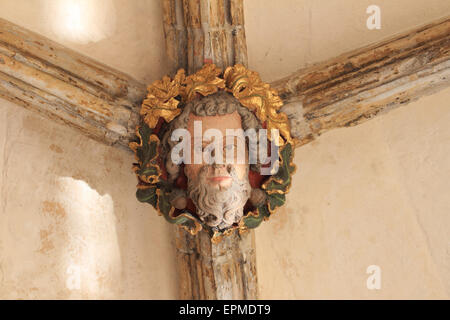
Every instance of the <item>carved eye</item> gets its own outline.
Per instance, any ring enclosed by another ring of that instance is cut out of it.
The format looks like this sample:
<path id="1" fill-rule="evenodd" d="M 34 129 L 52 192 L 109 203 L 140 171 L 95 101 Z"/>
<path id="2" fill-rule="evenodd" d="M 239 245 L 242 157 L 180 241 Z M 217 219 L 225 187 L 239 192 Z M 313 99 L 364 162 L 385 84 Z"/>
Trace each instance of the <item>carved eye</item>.
<path id="1" fill-rule="evenodd" d="M 214 150 L 216 150 L 213 148 L 215 147 L 210 145 L 208 146 L 204 148 L 203 147 L 203 151 L 210 153 Z"/>
<path id="2" fill-rule="evenodd" d="M 232 151 L 234 147 L 234 145 L 232 144 L 228 144 L 230 145 L 226 145 L 224 149 L 227 151 Z"/>

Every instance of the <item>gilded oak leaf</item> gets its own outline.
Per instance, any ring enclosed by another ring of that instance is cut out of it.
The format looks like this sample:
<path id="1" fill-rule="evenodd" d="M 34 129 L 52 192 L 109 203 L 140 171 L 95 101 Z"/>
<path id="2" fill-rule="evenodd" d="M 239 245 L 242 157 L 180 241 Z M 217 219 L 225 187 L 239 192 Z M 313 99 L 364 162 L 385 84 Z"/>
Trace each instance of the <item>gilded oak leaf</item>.
<path id="1" fill-rule="evenodd" d="M 161 116 L 167 122 L 172 121 L 176 116 L 180 114 L 181 110 L 177 108 L 179 103 L 179 102 L 176 98 L 181 92 L 181 85 L 185 78 L 185 74 L 183 69 L 179 69 L 173 80 L 166 76 L 161 80 L 156 81 L 148 86 L 148 91 L 147 98 L 143 101 L 140 113 L 144 118 L 145 123 L 151 128 L 154 128 L 158 122 L 158 120 Z"/>
<path id="2" fill-rule="evenodd" d="M 226 82 L 227 90 L 233 94 L 243 106 L 255 112 L 258 119 L 266 123 L 268 130 L 275 129 L 279 129 L 280 135 L 285 138 L 287 142 L 291 142 L 290 130 L 287 115 L 278 111 L 284 104 L 274 89 L 270 88 L 269 84 L 263 82 L 260 78 L 258 73 L 247 69 L 242 65 L 238 64 L 233 67 L 228 67 L 224 73 L 224 78 Z M 278 144 L 282 145 L 283 143 L 281 138 Z"/>
<path id="3" fill-rule="evenodd" d="M 222 70 L 213 64 L 205 64 L 198 72 L 194 74 L 187 77 L 186 78 L 183 84 L 185 85 L 183 96 L 185 102 L 189 102 L 195 98 L 197 93 L 206 96 L 217 92 L 219 88 L 225 88 L 225 80 L 218 77 L 221 74 Z"/>

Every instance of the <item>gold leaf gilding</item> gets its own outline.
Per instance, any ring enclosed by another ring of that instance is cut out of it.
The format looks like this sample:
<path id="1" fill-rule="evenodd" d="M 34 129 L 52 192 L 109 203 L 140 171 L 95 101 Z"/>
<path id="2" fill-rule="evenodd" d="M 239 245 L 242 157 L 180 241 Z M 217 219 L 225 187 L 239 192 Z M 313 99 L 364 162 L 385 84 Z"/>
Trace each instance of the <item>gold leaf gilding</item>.
<path id="1" fill-rule="evenodd" d="M 166 122 L 172 121 L 176 116 L 180 114 L 181 109 L 177 109 L 179 102 L 176 98 L 181 92 L 181 85 L 185 78 L 185 73 L 183 69 L 180 69 L 172 80 L 166 75 L 162 80 L 158 80 L 148 86 L 148 91 L 147 98 L 143 101 L 140 113 L 144 118 L 145 123 L 151 128 L 154 128 L 157 124 L 160 117 L 164 118 Z"/>
<path id="2" fill-rule="evenodd" d="M 274 89 L 270 88 L 269 84 L 262 82 L 258 73 L 247 69 L 242 65 L 238 64 L 227 68 L 224 73 L 224 78 L 226 83 L 227 91 L 231 92 L 239 101 L 242 105 L 254 111 L 259 120 L 266 123 L 266 126 L 269 131 L 272 129 L 278 129 L 281 134 L 289 144 L 292 140 L 290 134 L 289 122 L 286 114 L 279 112 L 280 108 L 283 106 L 283 102 Z M 281 145 L 285 143 L 280 139 L 279 144 Z M 272 139 L 271 134 L 268 139 Z"/>
<path id="3" fill-rule="evenodd" d="M 222 70 L 213 64 L 206 64 L 196 73 L 187 77 L 184 82 L 185 87 L 184 90 L 184 94 L 183 94 L 185 102 L 189 102 L 196 98 L 196 93 L 206 96 L 217 92 L 219 88 L 221 89 L 225 88 L 225 80 L 218 77 L 221 74 Z"/>

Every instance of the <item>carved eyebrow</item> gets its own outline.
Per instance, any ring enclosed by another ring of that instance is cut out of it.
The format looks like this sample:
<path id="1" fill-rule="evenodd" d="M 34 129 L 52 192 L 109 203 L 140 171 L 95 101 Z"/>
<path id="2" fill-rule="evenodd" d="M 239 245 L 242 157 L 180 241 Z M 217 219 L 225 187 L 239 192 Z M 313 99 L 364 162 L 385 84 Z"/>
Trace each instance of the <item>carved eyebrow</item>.
<path id="1" fill-rule="evenodd" d="M 212 138 L 209 140 L 203 140 L 202 138 L 202 141 L 201 146 L 204 147 L 207 145 L 208 145 L 214 141 L 214 139 Z M 191 138 L 192 142 L 195 142 L 195 138 L 193 137 Z M 199 138 L 198 140 L 200 140 Z"/>
<path id="2" fill-rule="evenodd" d="M 202 146 L 208 145 L 216 140 L 215 139 L 213 136 L 210 140 L 203 140 L 202 142 Z"/>

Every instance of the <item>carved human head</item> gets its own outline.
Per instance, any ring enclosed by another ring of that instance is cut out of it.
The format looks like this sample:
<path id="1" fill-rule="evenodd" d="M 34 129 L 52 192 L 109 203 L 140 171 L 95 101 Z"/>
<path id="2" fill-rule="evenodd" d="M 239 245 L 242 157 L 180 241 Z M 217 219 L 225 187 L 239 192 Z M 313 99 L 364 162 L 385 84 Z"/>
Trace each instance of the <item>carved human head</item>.
<path id="1" fill-rule="evenodd" d="M 241 141 L 246 147 L 244 130 L 261 128 L 260 122 L 250 110 L 244 107 L 230 94 L 222 91 L 211 95 L 194 100 L 186 105 L 180 115 L 172 121 L 162 140 L 165 165 L 169 176 L 169 180 L 174 181 L 180 174 L 181 166 L 173 163 L 173 148 L 180 142 L 172 137 L 173 132 L 178 129 L 186 129 L 190 136 L 182 139 L 190 139 L 190 160 L 184 163 L 184 173 L 187 178 L 187 190 L 186 194 L 179 190 L 173 190 L 172 205 L 179 209 L 184 209 L 186 202 L 186 197 L 191 199 L 196 207 L 196 213 L 203 222 L 209 226 L 220 229 L 225 229 L 240 221 L 243 215 L 244 206 L 249 199 L 252 191 L 248 178 L 249 168 L 247 146 L 240 155 L 238 145 Z M 222 148 L 222 152 L 218 154 L 216 149 L 211 148 L 217 141 Z M 215 131 L 218 135 L 212 136 L 207 133 Z M 232 157 L 226 158 L 231 149 L 233 153 Z M 209 155 L 209 160 L 201 155 L 205 153 Z M 238 156 L 242 156 L 244 161 L 239 161 Z M 199 154 L 200 161 L 194 161 Z M 224 139 L 219 142 L 215 139 Z M 257 165 L 252 167 L 257 170 Z"/>
<path id="2" fill-rule="evenodd" d="M 212 64 L 206 64 L 196 73 L 186 76 L 184 69 L 179 69 L 173 78 L 166 76 L 148 86 L 148 93 L 142 104 L 140 112 L 143 121 L 136 128 L 137 141 L 130 142 L 130 148 L 134 151 L 136 158 L 133 169 L 138 179 L 136 196 L 139 201 L 151 204 L 168 222 L 178 225 L 194 235 L 203 230 L 209 233 L 212 241 L 217 243 L 224 236 L 258 227 L 262 221 L 267 220 L 276 209 L 284 204 L 296 167 L 292 162 L 294 141 L 291 136 L 287 115 L 280 110 L 283 104 L 280 97 L 275 90 L 261 80 L 258 74 L 238 64 L 223 71 Z"/>

